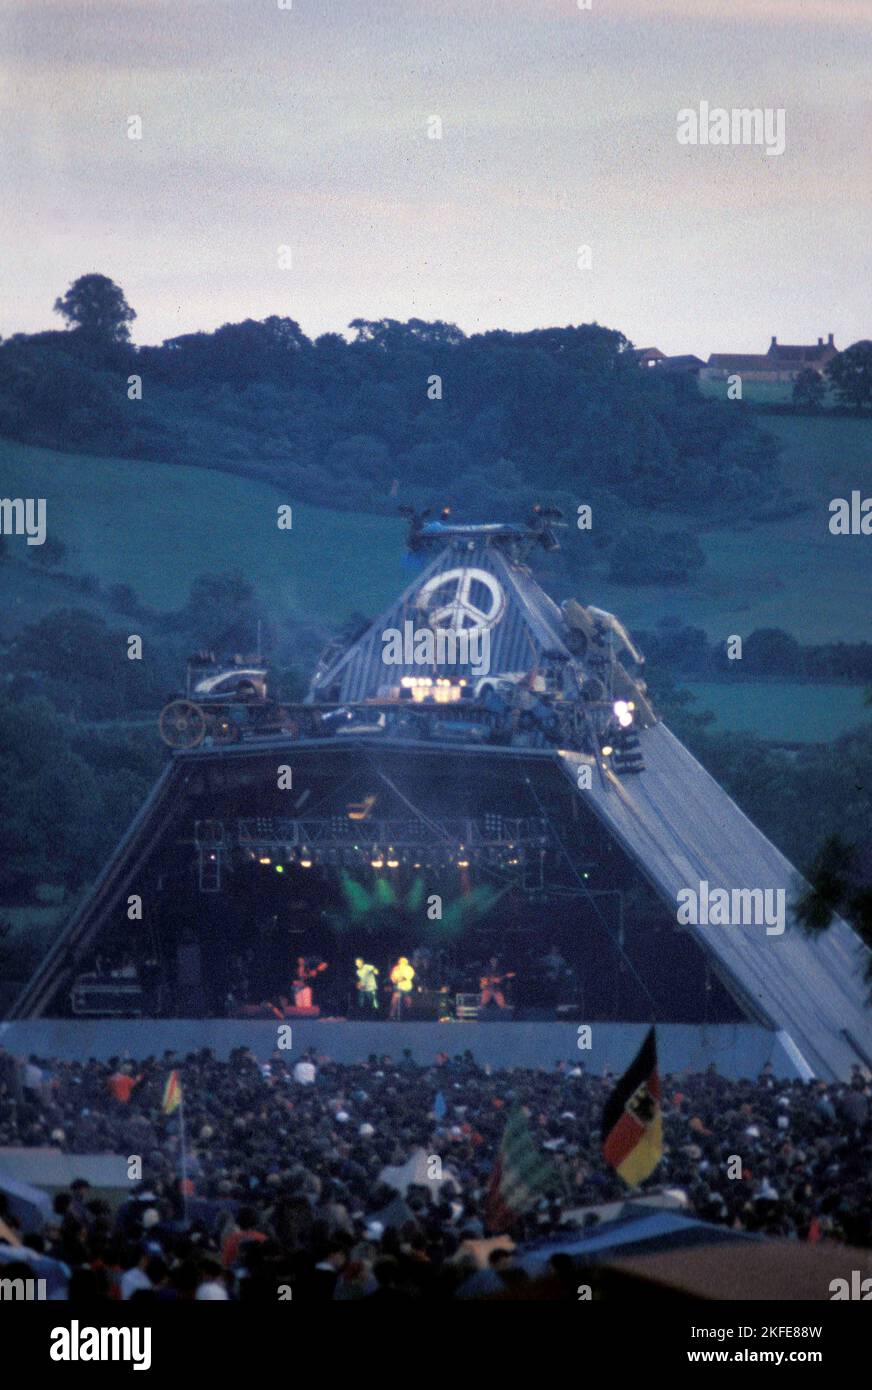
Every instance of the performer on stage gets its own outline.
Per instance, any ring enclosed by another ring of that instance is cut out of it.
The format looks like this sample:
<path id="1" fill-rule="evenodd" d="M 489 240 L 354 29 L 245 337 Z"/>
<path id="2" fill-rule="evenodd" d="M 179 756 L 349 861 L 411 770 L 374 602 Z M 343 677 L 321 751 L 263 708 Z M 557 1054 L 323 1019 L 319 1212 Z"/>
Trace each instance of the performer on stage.
<path id="1" fill-rule="evenodd" d="M 378 1007 L 377 978 L 379 971 L 374 965 L 367 963 L 361 958 L 356 958 L 355 965 L 357 978 L 358 1008 L 370 1007 L 377 1011 Z"/>
<path id="2" fill-rule="evenodd" d="M 313 991 L 309 981 L 315 978 L 322 972 L 328 968 L 327 962 L 321 961 L 315 966 L 311 966 L 305 957 L 297 957 L 296 973 L 292 985 L 292 990 L 295 1008 L 302 1008 L 309 1009 L 313 1007 Z"/>
<path id="3" fill-rule="evenodd" d="M 541 958 L 541 964 L 548 979 L 553 984 L 559 984 L 568 972 L 567 962 L 558 949 L 557 945 L 552 945 L 548 953 Z"/>
<path id="4" fill-rule="evenodd" d="M 390 1018 L 400 1020 L 402 1014 L 403 1004 L 408 998 L 411 992 L 415 971 L 405 956 L 400 958 L 389 974 L 393 987 L 390 1009 Z"/>
<path id="5" fill-rule="evenodd" d="M 480 1006 L 483 1009 L 494 1003 L 501 1010 L 507 1008 L 505 994 L 500 987 L 506 979 L 514 978 L 515 972 L 498 973 L 499 966 L 498 957 L 491 957 L 488 972 L 480 978 L 481 997 Z"/>

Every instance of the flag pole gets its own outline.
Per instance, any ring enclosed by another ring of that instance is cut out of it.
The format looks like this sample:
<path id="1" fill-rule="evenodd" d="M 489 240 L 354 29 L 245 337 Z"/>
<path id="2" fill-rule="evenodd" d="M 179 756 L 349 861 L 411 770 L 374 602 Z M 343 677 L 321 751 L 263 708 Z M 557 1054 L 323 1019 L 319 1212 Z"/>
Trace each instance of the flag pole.
<path id="1" fill-rule="evenodd" d="M 183 1215 L 186 1228 L 188 1223 L 187 1163 L 185 1124 L 184 1112 L 185 1108 L 184 1101 L 184 1088 L 180 1086 L 180 1102 L 179 1107 L 180 1129 L 182 1186 Z"/>

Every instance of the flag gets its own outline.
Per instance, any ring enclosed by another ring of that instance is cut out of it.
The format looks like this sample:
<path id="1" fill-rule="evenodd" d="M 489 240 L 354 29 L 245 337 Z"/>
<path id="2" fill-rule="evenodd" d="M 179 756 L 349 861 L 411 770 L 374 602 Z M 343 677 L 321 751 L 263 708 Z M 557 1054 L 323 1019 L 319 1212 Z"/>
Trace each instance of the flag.
<path id="1" fill-rule="evenodd" d="M 614 1088 L 604 1107 L 602 1128 L 604 1157 L 630 1186 L 636 1186 L 645 1180 L 655 1169 L 662 1155 L 662 1123 L 655 1029 L 651 1027 L 636 1057 Z"/>
<path id="2" fill-rule="evenodd" d="M 178 1071 L 174 1069 L 170 1072 L 165 1085 L 162 1101 L 162 1111 L 164 1115 L 170 1115 L 179 1107 L 182 1101 L 182 1091 Z"/>
<path id="3" fill-rule="evenodd" d="M 552 1160 L 537 1147 L 526 1119 L 520 1108 L 516 1107 L 509 1116 L 491 1176 L 485 1206 L 486 1222 L 490 1231 L 505 1231 L 524 1213 L 530 1210 L 541 1197 L 557 1192 L 562 1187 L 557 1169 Z"/>

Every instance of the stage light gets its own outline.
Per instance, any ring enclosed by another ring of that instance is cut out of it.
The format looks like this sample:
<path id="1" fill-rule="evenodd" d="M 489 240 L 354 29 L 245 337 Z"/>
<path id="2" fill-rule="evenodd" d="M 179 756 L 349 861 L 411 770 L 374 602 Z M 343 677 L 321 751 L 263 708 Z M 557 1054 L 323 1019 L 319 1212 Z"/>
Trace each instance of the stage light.
<path id="1" fill-rule="evenodd" d="M 270 865 L 273 862 L 269 856 L 260 856 L 259 863 L 266 866 Z"/>
<path id="2" fill-rule="evenodd" d="M 384 862 L 383 858 L 379 857 L 377 858 L 373 858 L 370 862 L 372 868 L 376 869 L 380 869 L 384 866 Z"/>
<path id="3" fill-rule="evenodd" d="M 469 868 L 470 864 L 470 860 L 457 860 L 457 867 L 463 869 Z"/>
<path id="4" fill-rule="evenodd" d="M 629 727 L 633 721 L 631 710 L 631 706 L 625 701 L 616 701 L 613 705 L 613 711 L 621 728 Z"/>
<path id="5" fill-rule="evenodd" d="M 308 858 L 301 858 L 300 863 L 300 867 L 307 869 L 312 868 L 312 860 Z"/>
<path id="6" fill-rule="evenodd" d="M 611 756 L 614 750 L 610 745 L 607 744 L 602 747 L 602 754 L 606 757 Z"/>
<path id="7" fill-rule="evenodd" d="M 387 867 L 390 869 L 395 869 L 399 867 L 399 860 L 395 859 L 387 859 Z"/>
<path id="8" fill-rule="evenodd" d="M 276 873 L 281 874 L 284 872 L 284 866 L 278 863 L 275 867 Z"/>

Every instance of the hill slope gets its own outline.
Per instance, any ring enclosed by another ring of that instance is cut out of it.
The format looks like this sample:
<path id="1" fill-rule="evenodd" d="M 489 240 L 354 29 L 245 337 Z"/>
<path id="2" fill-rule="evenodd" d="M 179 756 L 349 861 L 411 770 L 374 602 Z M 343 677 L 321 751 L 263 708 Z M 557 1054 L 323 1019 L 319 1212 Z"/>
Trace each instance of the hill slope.
<path id="1" fill-rule="evenodd" d="M 49 532 L 68 547 L 62 568 L 71 574 L 95 574 L 102 585 L 129 584 L 145 605 L 165 611 L 183 604 L 192 580 L 201 573 L 239 570 L 275 609 L 277 617 L 294 616 L 330 630 L 355 611 L 371 614 L 394 597 L 410 576 L 403 563 L 404 524 L 396 519 L 300 504 L 268 483 L 197 467 L 66 454 L 0 441 L 0 493 L 47 498 Z M 848 417 L 772 416 L 760 420 L 782 443 L 781 472 L 786 484 L 810 504 L 806 512 L 776 521 L 708 526 L 700 534 L 708 565 L 689 585 L 636 587 L 607 581 L 598 562 L 590 565 L 589 538 L 571 527 L 561 535 L 568 570 L 578 593 L 619 613 L 632 627 L 651 628 L 667 614 L 704 628 L 712 638 L 765 626 L 783 627 L 803 643 L 869 640 L 869 542 L 867 537 L 832 537 L 827 529 L 829 499 L 857 487 L 872 496 L 872 423 Z M 63 582 L 20 563 L 28 547 L 13 538 L 4 572 L 4 633 L 59 606 L 104 607 L 102 598 L 72 592 Z M 668 529 L 686 529 L 689 518 L 647 512 L 645 517 Z M 291 503 L 295 522 L 290 533 L 276 528 L 276 507 Z M 490 517 L 489 498 L 482 496 L 480 518 Z M 451 500 L 451 478 L 445 478 L 442 497 Z"/>
<path id="2" fill-rule="evenodd" d="M 699 536 L 708 566 L 685 588 L 635 588 L 604 582 L 598 588 L 598 601 L 618 612 L 627 623 L 647 629 L 666 614 L 705 629 L 713 639 L 735 632 L 745 636 L 758 627 L 781 627 L 803 643 L 870 640 L 870 544 L 868 536 L 830 536 L 828 503 L 858 487 L 865 496 L 872 496 L 872 422 L 851 417 L 760 415 L 760 425 L 776 437 L 781 447 L 780 472 L 786 486 L 809 505 L 805 512 L 773 522 L 742 522 L 706 527 Z"/>
<path id="3" fill-rule="evenodd" d="M 366 611 L 392 597 L 403 580 L 403 523 L 399 520 L 299 505 L 267 483 L 202 468 L 66 454 L 0 441 L 0 488 L 4 496 L 45 497 L 48 533 L 68 547 L 61 569 L 75 575 L 94 574 L 103 586 L 128 583 L 145 605 L 164 611 L 181 607 L 193 580 L 198 574 L 238 570 L 282 616 L 288 614 L 332 628 L 356 608 Z M 80 595 L 49 575 L 19 564 L 6 564 L 3 574 L 7 625 L 32 620 L 52 608 L 63 606 L 101 607 L 100 600 Z M 284 502 L 293 505 L 293 527 L 289 532 L 277 528 L 277 507 Z M 23 561 L 27 547 L 22 539 L 9 540 L 10 558 Z"/>

